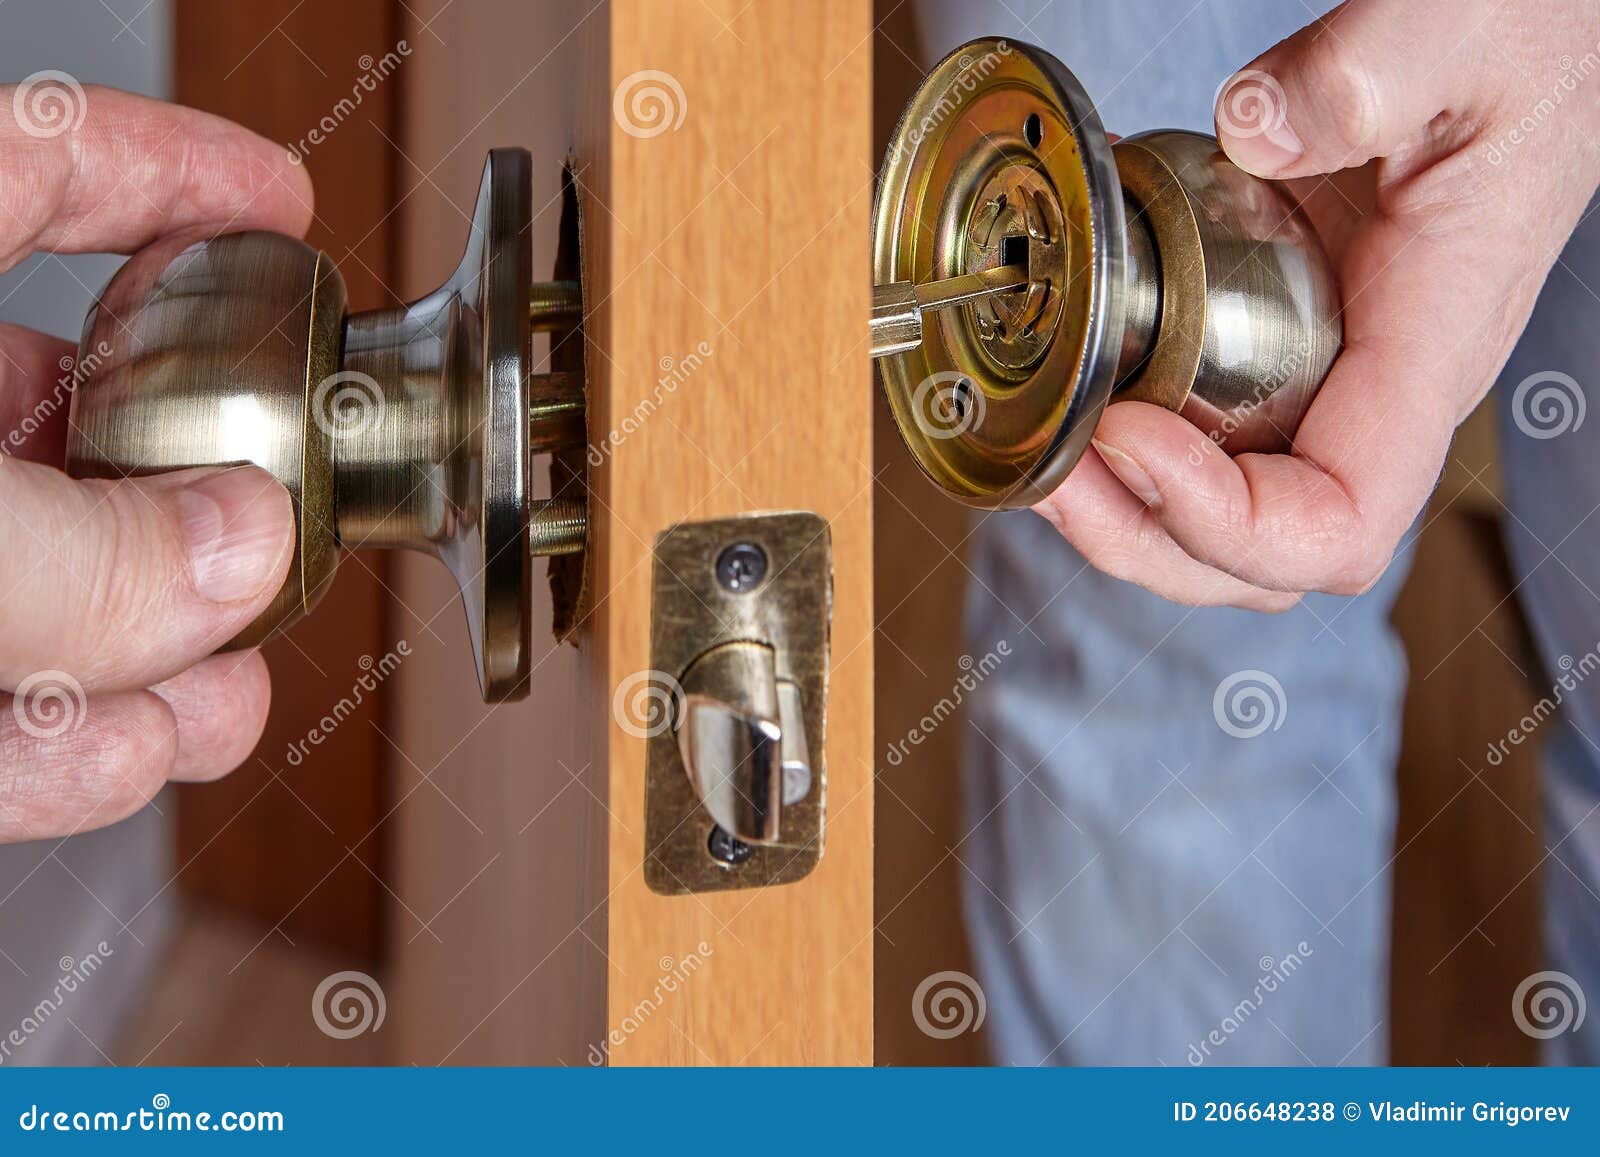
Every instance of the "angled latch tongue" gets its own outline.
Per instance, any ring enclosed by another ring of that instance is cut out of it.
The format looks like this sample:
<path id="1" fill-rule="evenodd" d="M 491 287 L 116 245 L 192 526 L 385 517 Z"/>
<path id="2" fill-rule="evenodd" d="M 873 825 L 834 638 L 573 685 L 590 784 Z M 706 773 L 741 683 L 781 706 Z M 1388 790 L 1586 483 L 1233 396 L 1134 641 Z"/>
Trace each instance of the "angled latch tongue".
<path id="1" fill-rule="evenodd" d="M 748 844 L 781 845 L 783 805 L 801 800 L 809 792 L 811 775 L 799 688 L 791 681 L 777 678 L 774 648 L 762 643 L 741 641 L 718 645 L 697 658 L 682 677 L 683 696 L 677 727 L 678 751 L 696 794 L 709 815 L 726 833 Z"/>

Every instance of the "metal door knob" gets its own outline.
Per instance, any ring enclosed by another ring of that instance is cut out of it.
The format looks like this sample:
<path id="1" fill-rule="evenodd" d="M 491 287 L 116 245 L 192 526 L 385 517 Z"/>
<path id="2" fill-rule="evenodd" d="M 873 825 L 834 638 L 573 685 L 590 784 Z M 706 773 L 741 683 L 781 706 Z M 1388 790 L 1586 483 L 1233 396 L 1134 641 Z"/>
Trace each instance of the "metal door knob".
<path id="1" fill-rule="evenodd" d="M 1308 221 L 1281 185 L 1253 177 L 1229 163 L 1213 136 L 1164 130 L 1109 143 L 1092 101 L 1062 62 L 1037 47 L 987 38 L 960 47 L 931 71 L 903 113 L 881 172 L 874 214 L 872 347 L 898 428 L 924 474 L 953 497 L 984 508 L 1024 507 L 1046 498 L 1077 464 L 1109 399 L 1150 401 L 1181 413 L 1230 453 L 1285 450 L 1342 344 L 1339 300 L 1329 261 Z"/>
<path id="2" fill-rule="evenodd" d="M 72 400 L 67 469 L 78 477 L 116 477 L 219 464 L 252 462 L 273 474 L 292 495 L 298 543 L 288 578 L 270 607 L 229 645 L 253 646 L 313 609 L 333 578 L 341 551 L 361 547 L 409 548 L 436 555 L 450 568 L 462 589 L 482 693 L 492 701 L 525 694 L 530 652 L 531 555 L 581 551 L 587 525 L 582 497 L 531 499 L 531 454 L 584 443 L 582 382 L 575 374 L 531 375 L 531 332 L 579 325 L 582 307 L 577 283 L 532 283 L 530 156 L 522 149 L 489 153 L 464 256 L 451 279 L 421 300 L 401 307 L 347 315 L 345 284 L 328 256 L 293 238 L 267 232 L 163 239 L 130 258 L 110 282 L 85 322 L 79 362 L 88 369 Z"/>

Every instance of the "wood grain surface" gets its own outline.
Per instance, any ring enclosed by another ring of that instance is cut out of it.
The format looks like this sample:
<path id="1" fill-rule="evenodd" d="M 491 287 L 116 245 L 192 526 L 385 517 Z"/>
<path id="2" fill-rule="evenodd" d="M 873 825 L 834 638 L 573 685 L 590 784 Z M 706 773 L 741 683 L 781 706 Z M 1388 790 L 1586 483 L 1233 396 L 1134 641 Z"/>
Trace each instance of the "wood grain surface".
<path id="1" fill-rule="evenodd" d="M 610 731 L 609 1028 L 615 1064 L 869 1064 L 873 1058 L 873 802 L 872 383 L 865 344 L 869 278 L 865 247 L 875 169 L 871 152 L 871 5 L 868 0 L 748 4 L 732 0 L 612 0 L 610 77 L 615 88 L 639 84 L 645 69 L 670 75 L 680 91 L 681 125 L 647 136 L 622 101 L 612 132 L 609 183 L 592 213 L 606 233 L 596 384 L 601 402 L 591 419 L 591 441 L 652 398 L 664 370 L 704 343 L 714 352 L 613 450 L 598 476 L 597 591 L 608 609 L 596 618 L 608 685 L 649 667 L 650 544 L 670 523 L 776 509 L 810 509 L 830 520 L 836 564 L 826 747 L 828 772 L 826 850 L 815 872 L 797 884 L 678 898 L 650 893 L 642 879 L 645 741 L 614 725 Z M 661 977 L 692 953 L 701 961 L 690 979 L 663 1001 L 654 998 Z"/>

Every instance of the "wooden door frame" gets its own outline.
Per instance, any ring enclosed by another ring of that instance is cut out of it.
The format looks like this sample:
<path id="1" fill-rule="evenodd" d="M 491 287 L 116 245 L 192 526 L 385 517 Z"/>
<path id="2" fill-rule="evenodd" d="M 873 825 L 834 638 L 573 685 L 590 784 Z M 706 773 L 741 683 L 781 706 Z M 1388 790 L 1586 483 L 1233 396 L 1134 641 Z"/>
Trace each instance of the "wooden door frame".
<path id="1" fill-rule="evenodd" d="M 535 274 L 553 261 L 552 185 L 569 150 L 583 213 L 589 442 L 607 447 L 592 471 L 589 595 L 573 648 L 536 629 L 533 693 L 525 703 L 486 710 L 474 702 L 464 640 L 445 605 L 449 580 L 428 560 L 398 566 L 395 630 L 416 652 L 393 682 L 396 796 L 390 994 L 402 1063 L 869 1064 L 873 1061 L 873 841 L 872 382 L 866 343 L 871 158 L 871 0 L 747 5 L 743 0 L 613 0 L 599 5 L 409 2 L 399 213 L 405 291 L 434 285 L 457 243 L 453 224 L 489 145 L 526 145 L 535 151 Z M 644 883 L 644 743 L 612 718 L 613 691 L 628 675 L 649 669 L 651 543 L 671 523 L 777 509 L 813 510 L 831 522 L 834 574 L 825 855 L 806 880 L 766 889 L 668 897 Z M 715 351 L 666 399 L 656 397 L 665 359 L 679 359 L 705 342 Z M 668 103 L 665 128 L 638 119 L 627 87 L 656 79 Z M 660 980 L 693 956 L 693 974 L 663 1001 Z M 540 591 L 535 623 L 549 621 L 548 597 Z M 651 413 L 618 438 L 625 416 Z"/>
<path id="2" fill-rule="evenodd" d="M 679 897 L 655 895 L 642 879 L 645 741 L 609 719 L 608 1032 L 612 1064 L 872 1063 L 873 842 L 872 377 L 865 343 L 869 280 L 865 248 L 875 170 L 871 153 L 871 0 L 749 5 L 729 0 L 612 0 L 609 95 L 670 75 L 683 121 L 658 136 L 614 102 L 604 185 L 594 190 L 610 226 L 590 271 L 597 304 L 590 340 L 610 353 L 593 359 L 591 437 L 649 403 L 663 364 L 707 342 L 716 352 L 596 473 L 595 507 L 607 512 L 596 541 L 595 587 L 611 609 L 598 620 L 595 704 L 608 704 L 619 679 L 648 668 L 651 542 L 671 524 L 765 510 L 810 509 L 830 521 L 834 559 L 832 651 L 826 726 L 826 851 L 812 875 L 786 886 Z M 692 953 L 698 969 L 658 1014 L 640 1018 L 635 1010 L 656 1006 L 660 982 Z"/>

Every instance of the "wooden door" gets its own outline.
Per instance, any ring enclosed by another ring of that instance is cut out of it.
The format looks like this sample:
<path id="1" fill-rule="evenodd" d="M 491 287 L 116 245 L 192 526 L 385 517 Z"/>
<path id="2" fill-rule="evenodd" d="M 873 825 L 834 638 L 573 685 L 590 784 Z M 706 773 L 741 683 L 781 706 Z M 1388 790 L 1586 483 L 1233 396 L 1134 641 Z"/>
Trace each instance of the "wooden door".
<path id="1" fill-rule="evenodd" d="M 871 141 L 871 0 L 747 3 L 742 0 L 614 0 L 603 4 L 413 1 L 407 8 L 398 228 L 406 293 L 435 285 L 457 254 L 485 148 L 521 144 L 535 154 L 535 273 L 549 274 L 559 233 L 562 164 L 569 159 L 582 220 L 589 442 L 606 446 L 590 470 L 590 545 L 580 623 L 567 644 L 543 637 L 527 702 L 492 709 L 479 705 L 451 579 L 430 562 L 398 565 L 393 627 L 413 650 L 395 683 L 390 1005 L 400 1039 L 397 1061 L 422 1063 L 855 1064 L 873 1061 L 873 834 L 872 381 L 866 345 L 869 210 L 875 172 Z M 809 877 L 781 887 L 659 896 L 644 883 L 645 742 L 612 718 L 613 693 L 621 681 L 650 667 L 652 543 L 673 523 L 773 510 L 812 510 L 830 523 L 833 557 L 832 639 L 826 726 L 826 851 Z M 696 364 L 668 391 L 660 383 L 692 353 Z M 696 962 L 663 998 L 661 981 Z"/>

